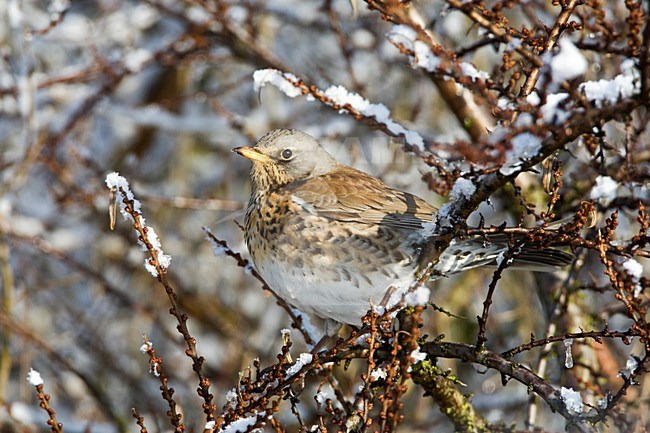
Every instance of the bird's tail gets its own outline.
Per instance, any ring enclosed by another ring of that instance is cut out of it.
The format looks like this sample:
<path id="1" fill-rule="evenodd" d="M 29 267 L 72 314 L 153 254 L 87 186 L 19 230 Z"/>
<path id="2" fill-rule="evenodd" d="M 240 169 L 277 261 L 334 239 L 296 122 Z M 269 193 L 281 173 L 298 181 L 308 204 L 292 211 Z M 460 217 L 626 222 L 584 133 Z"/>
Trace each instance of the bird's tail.
<path id="1" fill-rule="evenodd" d="M 487 238 L 475 237 L 453 241 L 440 257 L 435 269 L 445 275 L 451 274 L 477 267 L 497 267 L 502 260 L 506 260 L 506 254 L 508 250 L 508 237 L 504 235 L 495 235 Z M 508 264 L 509 269 L 529 270 L 543 272 L 551 272 L 568 265 L 574 260 L 574 255 L 555 248 L 544 248 L 535 245 L 525 244 L 513 254 L 512 263 Z"/>
<path id="2" fill-rule="evenodd" d="M 520 253 L 514 259 L 511 268 L 516 269 L 544 272 L 552 272 L 562 267 L 567 266 L 572 263 L 575 258 L 574 255 L 555 248 L 546 248 L 524 247 Z M 496 263 L 485 266 L 496 266 Z"/>

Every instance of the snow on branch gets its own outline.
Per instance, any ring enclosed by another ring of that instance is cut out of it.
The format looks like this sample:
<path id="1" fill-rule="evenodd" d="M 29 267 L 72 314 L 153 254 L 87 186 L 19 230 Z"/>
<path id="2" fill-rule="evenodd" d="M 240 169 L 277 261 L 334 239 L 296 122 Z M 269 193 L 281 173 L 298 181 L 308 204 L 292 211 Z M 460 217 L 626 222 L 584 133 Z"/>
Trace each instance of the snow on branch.
<path id="1" fill-rule="evenodd" d="M 47 423 L 50 427 L 52 433 L 63 433 L 63 425 L 57 421 L 55 410 L 51 407 L 50 402 L 51 397 L 44 392 L 44 382 L 39 372 L 30 367 L 27 377 L 28 383 L 36 388 L 37 393 L 36 397 L 40 402 L 39 406 L 48 414 L 48 419 Z"/>
<path id="2" fill-rule="evenodd" d="M 358 119 L 362 118 L 371 119 L 378 123 L 382 130 L 392 136 L 403 138 L 409 147 L 423 151 L 425 147 L 424 138 L 417 132 L 409 130 L 392 119 L 390 111 L 384 104 L 371 102 L 354 92 L 349 91 L 345 87 L 338 85 L 329 87 L 324 91 L 312 86 L 308 86 L 301 80 L 293 74 L 273 69 L 256 70 L 253 75 L 254 89 L 258 91 L 267 84 L 272 84 L 292 99 L 304 93 L 309 101 L 318 100 L 331 107 L 341 113 L 350 113 Z"/>
<path id="3" fill-rule="evenodd" d="M 583 402 L 580 393 L 570 388 L 561 387 L 560 391 L 562 400 L 564 403 L 569 413 L 574 415 L 582 413 L 583 409 Z"/>
<path id="4" fill-rule="evenodd" d="M 612 104 L 639 94 L 641 90 L 640 74 L 636 66 L 635 60 L 628 59 L 621 63 L 621 73 L 610 80 L 587 81 L 580 84 L 579 90 L 584 93 L 588 100 L 594 104 L 599 108 L 603 107 L 606 103 Z"/>
<path id="5" fill-rule="evenodd" d="M 546 60 L 550 57 L 549 65 L 551 70 L 552 80 L 556 85 L 579 76 L 585 73 L 588 67 L 588 62 L 579 49 L 568 39 L 561 39 L 558 44 L 559 46 L 559 52 L 555 55 L 551 57 L 549 52 L 542 59 Z"/>
<path id="6" fill-rule="evenodd" d="M 606 121 L 620 117 L 622 113 L 626 113 L 639 105 L 639 101 L 627 99 L 604 107 L 589 110 L 576 111 L 573 117 L 573 128 L 569 130 L 560 125 L 548 125 L 543 138 L 522 130 L 511 138 L 512 148 L 506 154 L 507 160 L 500 170 L 474 175 L 470 179 L 475 187 L 471 194 L 467 194 L 468 190 L 466 181 L 454 186 L 453 199 L 448 202 L 440 209 L 435 223 L 429 224 L 425 229 L 425 234 L 430 236 L 427 242 L 443 250 L 452 239 L 449 235 L 446 240 L 447 244 L 443 245 L 442 235 L 451 233 L 458 229 L 462 229 L 463 224 L 480 203 L 488 199 L 490 195 L 520 173 L 531 168 L 559 149 L 582 134 L 591 131 L 593 127 L 593 119 L 597 118 Z M 436 261 L 432 248 L 423 262 Z M 531 131 L 540 128 L 536 125 L 527 126 Z M 500 140 L 508 140 L 504 135 Z"/>
<path id="7" fill-rule="evenodd" d="M 409 56 L 412 67 L 426 70 L 427 72 L 440 74 L 452 77 L 466 76 L 474 82 L 479 81 L 486 81 L 490 79 L 490 75 L 487 72 L 478 70 L 475 66 L 467 62 L 459 62 L 456 66 L 450 59 L 446 59 L 436 54 L 427 43 L 418 39 L 418 33 L 411 26 L 400 24 L 393 27 L 386 35 L 387 39 L 396 47 L 401 51 Z M 460 70 L 455 72 L 454 67 Z"/>
<path id="8" fill-rule="evenodd" d="M 140 203 L 134 196 L 126 179 L 115 172 L 106 175 L 105 183 L 111 192 L 111 203 L 109 208 L 111 221 L 111 229 L 115 226 L 116 202 L 120 204 L 120 210 L 124 219 L 131 221 L 134 228 L 138 234 L 138 241 L 143 251 L 149 251 L 150 258 L 145 260 L 145 267 L 163 286 L 171 304 L 169 311 L 178 321 L 177 329 L 182 336 L 188 349 L 184 352 L 192 361 L 192 368 L 198 378 L 199 384 L 196 392 L 204 401 L 205 412 L 208 418 L 208 422 L 214 419 L 215 407 L 212 402 L 214 397 L 210 392 L 210 383 L 202 369 L 204 358 L 199 355 L 196 348 L 196 339 L 191 335 L 187 326 L 188 316 L 181 311 L 176 292 L 167 279 L 166 273 L 171 261 L 171 256 L 165 254 L 162 250 L 160 241 L 153 228 L 146 226 L 145 220 L 140 211 L 141 207 Z M 153 345 L 148 345 L 144 347 L 147 353 L 153 354 Z M 171 401 L 171 393 L 168 400 Z"/>
<path id="9" fill-rule="evenodd" d="M 577 86 L 577 96 L 583 95 L 586 101 L 592 104 L 598 109 L 639 95 L 641 91 L 641 75 L 634 61 L 629 59 L 621 62 L 621 73 L 613 78 L 594 81 L 584 81 Z M 538 120 L 537 124 L 548 124 L 561 125 L 575 115 L 584 111 L 583 107 L 577 106 L 566 92 L 551 93 L 546 96 L 546 102 L 542 106 L 538 94 L 534 92 L 526 97 L 527 102 L 534 106 L 538 106 L 542 115 Z M 551 60 L 551 69 L 554 82 L 558 82 L 563 79 L 569 79 L 584 71 L 564 65 L 567 61 L 562 52 L 567 51 L 571 52 L 576 47 L 569 43 L 561 44 L 563 51 Z M 563 67 L 558 66 L 561 63 Z"/>
<path id="10" fill-rule="evenodd" d="M 36 386 L 43 385 L 44 382 L 40 373 L 32 368 L 31 367 L 29 373 L 28 371 L 27 380 L 29 384 L 36 387 Z"/>
<path id="11" fill-rule="evenodd" d="M 221 428 L 217 433 L 237 433 L 251 431 L 257 431 L 251 429 L 257 425 L 263 424 L 263 421 L 267 416 L 265 412 L 260 413 L 256 413 L 247 417 L 237 419 L 233 421 L 229 424 Z M 212 424 L 206 425 L 206 429 L 212 428 Z"/>
<path id="12" fill-rule="evenodd" d="M 253 76 L 255 92 L 259 92 L 261 88 L 268 84 L 272 84 L 287 96 L 293 98 L 304 94 L 299 85 L 295 84 L 300 82 L 299 78 L 293 74 L 286 72 L 282 72 L 275 69 L 261 69 L 254 72 Z M 307 99 L 310 100 L 315 100 L 308 94 Z"/>
<path id="13" fill-rule="evenodd" d="M 506 153 L 506 161 L 502 165 L 499 171 L 505 176 L 509 176 L 517 172 L 522 166 L 525 161 L 537 155 L 541 149 L 542 145 L 542 140 L 534 134 L 528 132 L 524 132 L 513 137 L 511 141 L 512 147 Z"/>
<path id="14" fill-rule="evenodd" d="M 159 277 L 160 272 L 165 273 L 171 262 L 171 256 L 163 253 L 161 243 L 154 229 L 146 225 L 145 219 L 142 215 L 140 202 L 134 196 L 126 179 L 115 172 L 107 174 L 105 181 L 107 187 L 111 190 L 111 194 L 119 194 L 121 199 L 116 198 L 111 204 L 111 229 L 114 225 L 114 209 L 115 201 L 119 203 L 121 213 L 124 219 L 133 223 L 134 228 L 138 234 L 138 243 L 143 251 L 149 251 L 151 257 L 145 260 L 145 269 L 155 277 Z"/>

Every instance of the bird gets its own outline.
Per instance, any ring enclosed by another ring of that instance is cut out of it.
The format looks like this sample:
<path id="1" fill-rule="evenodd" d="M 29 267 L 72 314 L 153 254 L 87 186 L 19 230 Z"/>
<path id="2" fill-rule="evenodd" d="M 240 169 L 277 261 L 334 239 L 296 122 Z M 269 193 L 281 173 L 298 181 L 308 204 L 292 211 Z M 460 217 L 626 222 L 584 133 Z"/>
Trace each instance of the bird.
<path id="1" fill-rule="evenodd" d="M 376 177 L 339 162 L 312 136 L 296 129 L 275 129 L 262 136 L 254 147 L 235 147 L 233 151 L 251 161 L 251 193 L 244 220 L 244 238 L 256 269 L 273 291 L 293 307 L 322 321 L 325 335 L 334 336 L 342 324 L 360 327 L 362 318 L 372 306 L 380 305 L 392 288 L 403 289 L 414 283 L 419 267 L 419 258 L 426 240 L 426 225 L 434 221 L 438 209 L 415 195 L 389 186 Z M 433 275 L 446 276 L 480 266 L 495 266 L 501 254 L 508 249 L 508 239 L 503 235 L 492 240 L 481 237 L 456 239 L 440 256 Z M 573 255 L 556 249 L 525 246 L 510 267 L 543 271 L 552 271 L 571 262 Z"/>

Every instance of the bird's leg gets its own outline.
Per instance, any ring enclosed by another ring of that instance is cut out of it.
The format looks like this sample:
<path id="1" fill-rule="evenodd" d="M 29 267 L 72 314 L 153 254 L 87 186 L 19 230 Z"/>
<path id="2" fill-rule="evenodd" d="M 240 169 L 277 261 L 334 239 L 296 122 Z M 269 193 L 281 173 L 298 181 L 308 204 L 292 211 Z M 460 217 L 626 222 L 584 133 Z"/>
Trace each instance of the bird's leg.
<path id="1" fill-rule="evenodd" d="M 380 302 L 378 306 L 381 307 L 386 308 L 393 294 L 395 293 L 396 289 L 394 286 L 390 286 L 386 291 Z"/>
<path id="2" fill-rule="evenodd" d="M 316 354 L 322 349 L 326 347 L 330 341 L 334 341 L 335 336 L 332 336 L 325 334 L 314 346 L 310 351 L 312 355 Z"/>
<path id="3" fill-rule="evenodd" d="M 322 349 L 329 343 L 335 340 L 339 332 L 343 325 L 341 323 L 331 319 L 325 319 L 324 334 L 321 338 L 316 344 L 310 351 L 311 354 L 316 354 Z"/>

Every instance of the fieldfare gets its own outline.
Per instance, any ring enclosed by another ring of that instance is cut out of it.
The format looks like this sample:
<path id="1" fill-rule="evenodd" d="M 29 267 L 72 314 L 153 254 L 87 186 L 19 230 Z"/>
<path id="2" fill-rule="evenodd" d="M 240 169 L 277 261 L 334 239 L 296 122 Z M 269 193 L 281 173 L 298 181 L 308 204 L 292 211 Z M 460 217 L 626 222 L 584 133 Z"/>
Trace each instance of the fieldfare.
<path id="1" fill-rule="evenodd" d="M 254 147 L 239 147 L 232 150 L 252 161 L 252 191 L 245 218 L 245 240 L 257 270 L 273 290 L 291 305 L 306 313 L 315 315 L 327 321 L 326 333 L 332 333 L 332 321 L 359 326 L 361 317 L 374 305 L 379 305 L 389 288 L 405 289 L 414 281 L 418 266 L 418 257 L 425 239 L 423 224 L 433 221 L 437 210 L 417 196 L 389 187 L 377 178 L 338 162 L 312 137 L 298 130 L 276 129 L 264 135 Z M 456 241 L 443 252 L 435 269 L 437 275 L 448 275 L 479 266 L 494 266 L 500 253 L 508 247 L 502 236 L 501 242 L 487 242 L 483 239 L 469 238 Z M 573 256 L 558 250 L 525 247 L 513 264 L 513 268 L 549 271 L 571 262 Z"/>

